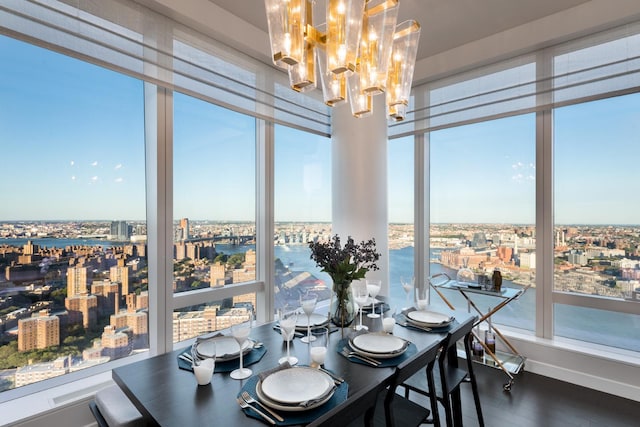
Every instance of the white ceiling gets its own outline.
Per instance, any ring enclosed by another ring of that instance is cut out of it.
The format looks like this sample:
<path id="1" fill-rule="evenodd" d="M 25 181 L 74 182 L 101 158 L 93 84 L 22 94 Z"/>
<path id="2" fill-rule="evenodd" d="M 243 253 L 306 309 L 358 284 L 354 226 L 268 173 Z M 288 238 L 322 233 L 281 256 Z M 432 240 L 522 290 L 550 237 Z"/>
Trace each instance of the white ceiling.
<path id="1" fill-rule="evenodd" d="M 591 0 L 399 0 L 400 5 L 398 23 L 412 18 L 421 25 L 421 36 L 419 46 L 418 59 L 422 59 L 492 35 L 545 17 L 590 1 Z M 263 31 L 267 33 L 267 23 L 263 0 L 208 0 Z M 326 0 L 316 0 L 314 10 L 314 25 L 324 23 Z M 252 7 L 248 7 L 249 1 Z"/>
<path id="2" fill-rule="evenodd" d="M 417 84 L 511 57 L 573 38 L 640 19 L 640 0 L 399 0 L 399 22 L 413 18 L 421 24 L 420 44 L 413 82 Z M 134 0 L 210 36 L 267 64 L 271 64 L 271 59 L 264 0 Z M 324 22 L 326 0 L 312 0 L 314 4 L 314 24 L 318 25 Z"/>

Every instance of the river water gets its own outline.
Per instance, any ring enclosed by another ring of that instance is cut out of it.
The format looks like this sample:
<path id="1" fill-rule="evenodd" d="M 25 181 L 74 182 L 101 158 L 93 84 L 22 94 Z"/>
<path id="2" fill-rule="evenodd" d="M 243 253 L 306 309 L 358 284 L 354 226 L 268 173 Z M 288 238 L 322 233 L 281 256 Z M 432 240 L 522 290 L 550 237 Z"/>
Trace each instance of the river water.
<path id="1" fill-rule="evenodd" d="M 640 351 L 640 315 L 633 315 L 555 304 L 554 308 L 555 326 L 554 333 L 559 336 L 636 351 Z M 531 288 L 520 297 L 503 308 L 494 316 L 494 322 L 534 332 L 535 326 L 535 288 Z M 413 247 L 389 250 L 389 260 L 390 294 L 393 305 L 399 308 L 405 306 L 406 296 L 400 284 L 401 276 L 409 277 L 413 276 Z M 328 275 L 318 271 L 306 245 L 293 245 L 291 246 L 275 246 L 275 256 L 293 271 L 309 271 L 329 284 L 330 280 Z M 66 239 L 44 238 L 42 239 L 0 239 L 0 244 L 20 246 L 30 240 L 35 244 L 46 247 L 62 247 L 76 245 L 100 245 L 106 248 L 122 245 L 123 243 L 92 239 Z M 236 245 L 216 244 L 216 250 L 229 255 L 251 249 L 255 249 L 255 245 Z M 499 298 L 481 295 L 474 295 L 474 301 L 483 312 L 499 303 Z M 464 309 L 468 304 L 457 291 L 444 290 L 446 298 L 456 307 Z M 456 271 L 445 267 L 436 262 L 430 262 L 431 275 L 444 272 L 455 279 Z M 447 308 L 444 302 L 432 291 L 431 304 L 437 307 Z M 521 287 L 505 279 L 503 286 L 517 288 Z M 430 260 L 437 256 L 439 249 L 431 249 Z"/>

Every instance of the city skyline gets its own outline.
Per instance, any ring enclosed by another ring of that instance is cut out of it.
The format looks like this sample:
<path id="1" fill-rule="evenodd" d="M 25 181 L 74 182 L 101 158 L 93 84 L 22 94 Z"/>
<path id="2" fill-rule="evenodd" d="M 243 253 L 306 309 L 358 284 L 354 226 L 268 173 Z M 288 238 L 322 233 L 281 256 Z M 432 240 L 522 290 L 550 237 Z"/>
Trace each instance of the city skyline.
<path id="1" fill-rule="evenodd" d="M 0 46 L 6 64 L 0 86 L 4 96 L 0 100 L 0 137 L 4 152 L 0 164 L 7 175 L 21 179 L 0 181 L 0 192 L 7 201 L 0 211 L 0 221 L 107 219 L 145 219 L 145 174 L 143 84 L 139 80 L 2 36 Z M 527 114 L 431 132 L 431 221 L 435 223 L 498 223 L 531 224 L 535 222 L 535 114 Z M 554 109 L 556 224 L 636 224 L 640 201 L 630 196 L 639 184 L 632 180 L 636 159 L 640 158 L 638 94 Z M 255 152 L 254 119 L 176 92 L 174 114 L 174 217 L 224 221 L 254 221 L 255 212 Z M 276 187 L 276 219 L 283 221 L 331 221 L 330 139 L 276 125 L 276 182 L 286 182 L 286 186 Z M 413 223 L 413 140 L 408 137 L 389 141 L 389 222 Z M 214 176 L 204 182 L 196 171 L 214 168 Z M 605 139 L 614 157 L 610 160 L 602 157 L 602 143 Z M 595 200 L 586 197 L 581 188 L 597 196 Z M 286 167 L 301 162 L 303 167 Z"/>

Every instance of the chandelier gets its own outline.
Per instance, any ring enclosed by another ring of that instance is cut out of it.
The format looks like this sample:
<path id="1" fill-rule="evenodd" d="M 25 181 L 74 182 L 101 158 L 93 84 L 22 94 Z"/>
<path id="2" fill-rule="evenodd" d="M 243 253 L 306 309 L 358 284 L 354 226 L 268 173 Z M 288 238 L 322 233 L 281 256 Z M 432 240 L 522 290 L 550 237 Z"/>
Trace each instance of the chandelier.
<path id="1" fill-rule="evenodd" d="M 420 25 L 412 19 L 397 25 L 398 0 L 326 0 L 326 23 L 315 28 L 313 24 L 313 0 L 265 0 L 272 54 L 274 64 L 288 71 L 291 88 L 300 92 L 316 89 L 319 77 L 325 103 L 333 107 L 349 100 L 354 117 L 363 117 L 372 114 L 372 96 L 384 93 L 386 97 L 386 107 L 389 120 L 400 121 L 405 118 L 411 88 L 420 31 Z"/>

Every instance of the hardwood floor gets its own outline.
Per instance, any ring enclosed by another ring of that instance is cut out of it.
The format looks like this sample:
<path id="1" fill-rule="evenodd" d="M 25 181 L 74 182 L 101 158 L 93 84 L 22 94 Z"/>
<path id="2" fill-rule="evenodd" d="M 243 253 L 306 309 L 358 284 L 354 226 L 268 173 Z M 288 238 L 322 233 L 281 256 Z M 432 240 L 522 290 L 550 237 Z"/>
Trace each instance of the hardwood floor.
<path id="1" fill-rule="evenodd" d="M 510 393 L 502 390 L 507 378 L 501 371 L 479 365 L 473 365 L 478 382 L 484 418 L 486 427 L 640 427 L 640 402 L 625 399 L 528 372 L 522 372 L 517 376 Z M 462 401 L 465 427 L 474 427 L 478 426 L 470 385 L 464 384 L 462 391 Z M 422 399 L 413 393 L 411 398 Z"/>

